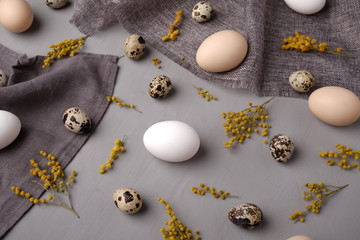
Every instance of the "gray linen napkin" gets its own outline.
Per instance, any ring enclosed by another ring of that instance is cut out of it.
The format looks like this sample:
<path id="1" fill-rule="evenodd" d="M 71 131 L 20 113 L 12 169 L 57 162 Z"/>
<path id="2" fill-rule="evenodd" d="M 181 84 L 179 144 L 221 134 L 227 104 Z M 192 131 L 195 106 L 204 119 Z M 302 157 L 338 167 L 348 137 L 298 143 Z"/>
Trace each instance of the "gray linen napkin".
<path id="1" fill-rule="evenodd" d="M 70 107 L 79 107 L 84 109 L 91 118 L 93 125 L 93 132 L 108 107 L 106 96 L 112 95 L 118 67 L 117 62 L 119 57 L 113 56 L 82 53 L 74 57 L 57 60 L 53 66 L 42 69 L 43 56 L 37 56 L 29 59 L 24 55 L 18 54 L 8 49 L 0 44 L 0 66 L 10 78 L 7 86 L 0 88 L 0 109 L 8 111 L 18 116 L 22 124 L 21 132 L 14 142 L 0 151 L 0 238 L 11 228 L 32 205 L 28 200 L 14 194 L 10 189 L 13 184 L 30 193 L 37 199 L 43 191 L 41 187 L 32 182 L 35 178 L 29 174 L 30 167 L 29 160 L 34 159 L 42 165 L 46 164 L 46 160 L 39 155 L 39 151 L 43 150 L 56 156 L 63 167 L 68 164 L 88 138 L 90 134 L 78 135 L 69 131 L 63 126 L 62 119 L 63 112 Z"/>
<path id="2" fill-rule="evenodd" d="M 136 33 L 142 35 L 146 42 L 171 59 L 201 78 L 234 88 L 246 88 L 261 96 L 283 96 L 305 98 L 309 93 L 297 93 L 289 85 L 288 78 L 292 72 L 304 69 L 313 73 L 317 82 L 316 87 L 333 85 L 344 87 L 360 95 L 360 42 L 358 37 L 360 33 L 360 0 L 336 0 L 328 1 L 322 11 L 313 15 L 301 15 L 291 10 L 283 0 L 222 0 L 210 1 L 214 8 L 215 16 L 210 22 L 198 23 L 191 19 L 191 11 L 197 0 L 101 0 L 75 0 L 75 12 L 70 21 L 83 33 L 91 35 L 98 29 L 114 21 L 118 21 L 131 33 Z M 249 42 L 249 52 L 244 62 L 234 70 L 223 73 L 209 73 L 200 69 L 195 62 L 195 54 L 198 47 L 205 38 L 218 31 L 232 29 L 241 32 Z M 347 54 L 358 56 L 357 60 L 333 55 L 328 53 L 310 52 L 304 53 L 281 50 L 282 39 L 294 34 L 295 30 L 327 43 L 335 48 L 342 47 Z M 173 22 L 177 10 L 183 10 L 184 16 L 179 28 L 180 34 L 177 41 L 161 42 L 161 37 L 166 35 L 169 25 Z M 184 61 L 179 60 L 179 57 L 185 57 Z"/>

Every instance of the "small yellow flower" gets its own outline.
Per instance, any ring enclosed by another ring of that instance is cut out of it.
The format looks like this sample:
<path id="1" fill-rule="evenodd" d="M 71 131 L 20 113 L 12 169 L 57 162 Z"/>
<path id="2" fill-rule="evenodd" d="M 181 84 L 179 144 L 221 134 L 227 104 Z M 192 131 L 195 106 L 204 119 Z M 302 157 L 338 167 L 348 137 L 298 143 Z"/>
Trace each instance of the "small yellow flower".
<path id="1" fill-rule="evenodd" d="M 178 33 L 179 35 L 179 30 L 175 28 L 179 25 L 179 24 L 181 20 L 183 13 L 182 11 L 177 11 L 176 13 L 176 17 L 172 25 L 170 25 L 167 35 L 161 38 L 162 41 L 166 41 L 171 40 L 175 41 L 177 38 Z"/>
<path id="2" fill-rule="evenodd" d="M 252 105 L 240 112 L 224 112 L 220 115 L 227 121 L 223 124 L 225 135 L 230 136 L 230 140 L 224 144 L 224 148 L 229 148 L 235 143 L 243 143 L 246 138 L 250 138 L 252 133 L 260 133 L 263 137 L 268 136 L 271 125 L 265 123 L 269 118 L 268 114 L 266 110 L 266 105 L 274 98 L 272 98 L 265 102 L 261 105 L 255 106 Z M 261 132 L 256 128 L 263 128 Z"/>
<path id="3" fill-rule="evenodd" d="M 338 152 L 330 151 L 329 153 L 327 152 L 322 152 L 318 154 L 321 157 L 325 158 L 329 158 L 331 159 L 326 159 L 326 161 L 329 166 L 333 166 L 336 165 L 340 167 L 345 170 L 349 170 L 355 168 L 357 168 L 358 165 L 355 163 L 350 161 L 357 160 L 359 160 L 359 156 L 357 152 L 360 152 L 354 150 L 349 147 L 345 147 L 344 145 L 336 144 L 335 143 L 335 147 L 338 148 Z"/>
<path id="4" fill-rule="evenodd" d="M 212 95 L 207 91 L 200 87 L 195 87 L 195 86 L 193 87 L 197 89 L 197 93 L 203 98 L 205 98 L 205 100 L 209 102 L 209 101 L 213 100 L 217 100 L 217 97 L 216 97 Z"/>
<path id="5" fill-rule="evenodd" d="M 157 67 L 159 70 L 161 68 L 161 64 L 160 66 L 161 60 L 155 57 L 151 59 L 152 64 L 154 64 L 156 68 Z"/>
<path id="6" fill-rule="evenodd" d="M 342 48 L 338 48 L 334 49 L 329 48 L 328 43 L 321 43 L 317 44 L 317 39 L 313 38 L 309 36 L 302 35 L 299 31 L 295 31 L 295 36 L 291 36 L 282 40 L 282 42 L 281 49 L 286 50 L 294 50 L 302 52 L 307 52 L 313 50 L 330 53 L 337 55 L 346 57 L 351 58 L 356 58 L 356 57 L 345 54 L 342 53 Z"/>
<path id="7" fill-rule="evenodd" d="M 310 213 L 315 213 L 315 214 L 319 213 L 321 208 L 324 204 L 326 199 L 331 195 L 339 191 L 348 186 L 348 184 L 340 187 L 332 186 L 333 185 L 328 185 L 322 182 L 318 183 L 317 184 L 316 182 L 311 184 L 307 183 L 305 185 L 308 189 L 308 191 L 304 191 L 303 194 L 303 198 L 306 200 L 310 200 L 311 204 L 312 205 L 305 205 L 305 211 L 298 211 L 294 212 L 290 217 L 289 215 L 289 219 L 294 221 L 294 223 L 299 222 L 297 221 L 304 222 L 305 222 L 305 216 L 306 216 Z M 313 200 L 316 199 L 318 200 Z"/>
<path id="8" fill-rule="evenodd" d="M 206 195 L 204 194 L 208 193 L 212 194 L 215 198 L 219 198 L 225 201 L 226 197 L 236 197 L 238 196 L 233 196 L 228 193 L 230 192 L 225 192 L 222 190 L 218 190 L 216 193 L 216 189 L 213 187 L 209 187 L 202 183 L 199 184 L 200 188 L 192 187 L 191 190 L 193 193 L 201 195 Z"/>
<path id="9" fill-rule="evenodd" d="M 106 164 L 104 164 L 100 165 L 100 169 L 99 172 L 100 174 L 104 174 L 106 171 L 106 169 L 111 169 L 114 162 L 113 160 L 115 160 L 118 158 L 118 154 L 119 152 L 123 152 L 125 151 L 125 147 L 124 149 L 123 144 L 126 138 L 126 135 L 123 140 L 116 139 L 114 142 L 115 146 L 112 149 L 112 150 L 109 155 L 110 155 L 110 159 L 107 160 Z"/>
<path id="10" fill-rule="evenodd" d="M 168 240 L 171 239 L 175 240 L 180 239 L 184 239 L 182 240 L 189 239 L 193 239 L 193 236 L 190 229 L 185 225 L 184 225 L 182 221 L 177 218 L 174 211 L 172 209 L 168 202 L 160 198 L 156 199 L 164 205 L 167 210 L 167 214 L 170 216 L 170 220 L 163 222 L 164 226 L 160 228 L 160 232 L 162 233 L 163 238 Z M 193 231 L 197 234 L 201 233 L 197 230 Z"/>
<path id="11" fill-rule="evenodd" d="M 142 113 L 142 112 L 138 110 L 135 106 L 136 105 L 130 104 L 128 104 L 122 101 L 121 99 L 114 96 L 108 96 L 107 99 L 107 101 L 111 103 L 111 102 L 115 102 L 118 106 L 123 107 L 130 108 L 140 113 Z M 111 101 L 108 100 L 111 99 Z"/>
<path id="12" fill-rule="evenodd" d="M 77 39 L 66 39 L 61 42 L 48 46 L 50 47 L 52 51 L 48 51 L 46 55 L 49 56 L 43 62 L 42 68 L 44 68 L 48 66 L 51 66 L 53 60 L 66 56 L 70 56 L 71 57 L 76 55 L 78 50 L 84 45 L 84 42 L 87 37 L 88 36 L 84 36 Z M 77 49 L 75 50 L 72 49 Z"/>

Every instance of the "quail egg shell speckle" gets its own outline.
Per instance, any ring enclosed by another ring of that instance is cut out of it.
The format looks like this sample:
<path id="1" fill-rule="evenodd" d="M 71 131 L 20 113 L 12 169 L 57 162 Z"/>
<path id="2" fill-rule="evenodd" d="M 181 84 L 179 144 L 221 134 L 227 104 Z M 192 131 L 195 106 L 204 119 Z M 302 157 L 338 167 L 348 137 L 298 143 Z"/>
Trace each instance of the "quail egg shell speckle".
<path id="1" fill-rule="evenodd" d="M 118 208 L 123 212 L 127 214 L 134 214 L 138 212 L 141 209 L 142 205 L 142 199 L 139 194 L 134 189 L 130 188 L 119 188 L 114 191 L 113 198 L 115 204 L 117 208 Z"/>
<path id="2" fill-rule="evenodd" d="M 313 75 L 308 71 L 304 70 L 299 70 L 301 71 L 297 71 L 291 74 L 289 78 L 289 82 L 292 88 L 297 91 L 300 92 L 308 92 L 315 84 L 315 79 Z"/>
<path id="3" fill-rule="evenodd" d="M 8 79 L 5 73 L 3 72 L 5 71 L 0 70 L 0 87 L 5 87 L 7 84 Z"/>
<path id="4" fill-rule="evenodd" d="M 72 132 L 80 134 L 84 134 L 89 132 L 91 129 L 91 125 L 92 127 L 91 121 L 88 115 L 83 109 L 77 107 L 73 107 L 66 110 L 63 115 L 63 122 L 66 128 Z"/>
<path id="5" fill-rule="evenodd" d="M 138 59 L 142 56 L 144 52 L 146 47 L 144 38 L 142 36 L 135 34 L 131 34 L 133 35 L 128 36 L 124 44 L 124 51 L 125 55 L 131 59 L 137 60 Z"/>
<path id="6" fill-rule="evenodd" d="M 150 96 L 157 99 L 165 97 L 171 92 L 172 88 L 172 86 L 170 78 L 164 75 L 159 75 L 152 80 L 149 86 L 149 92 Z"/>
<path id="7" fill-rule="evenodd" d="M 52 8 L 56 9 L 64 7 L 66 5 L 68 1 L 66 0 L 45 0 L 46 5 Z"/>
<path id="8" fill-rule="evenodd" d="M 193 8 L 192 14 L 192 18 L 197 22 L 204 22 L 210 20 L 213 14 L 213 8 L 210 2 L 204 1 L 200 1 L 202 2 L 198 2 Z"/>
<path id="9" fill-rule="evenodd" d="M 246 229 L 253 229 L 255 228 L 261 223 L 263 219 L 263 215 L 261 209 L 257 206 L 253 204 L 249 203 L 245 203 L 245 204 L 238 205 L 234 207 L 230 210 L 228 214 L 228 219 L 229 217 L 230 221 L 236 225 Z"/>
<path id="10" fill-rule="evenodd" d="M 287 162 L 291 157 L 293 153 L 295 148 L 293 143 L 289 137 L 285 135 L 281 134 L 279 134 L 274 136 L 271 140 L 269 144 L 269 147 L 272 157 L 279 162 Z"/>

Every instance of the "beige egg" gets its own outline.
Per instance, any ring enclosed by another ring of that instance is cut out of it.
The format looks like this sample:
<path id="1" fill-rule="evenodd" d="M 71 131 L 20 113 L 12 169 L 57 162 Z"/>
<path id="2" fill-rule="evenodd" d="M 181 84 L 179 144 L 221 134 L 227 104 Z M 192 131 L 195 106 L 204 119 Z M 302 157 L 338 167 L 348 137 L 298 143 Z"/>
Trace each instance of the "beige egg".
<path id="1" fill-rule="evenodd" d="M 196 61 L 200 68 L 206 71 L 211 72 L 223 72 L 231 70 L 240 65 L 246 56 L 248 49 L 248 45 L 246 40 L 244 36 L 240 33 L 236 31 L 232 30 L 224 30 L 215 33 L 204 40 L 197 50 L 196 57 Z"/>
<path id="2" fill-rule="evenodd" d="M 331 125 L 338 126 L 346 126 L 351 124 L 358 120 L 360 116 L 360 101 L 357 95 L 353 92 L 347 89 L 341 87 L 333 86 L 326 86 L 318 89 L 311 94 L 308 100 L 308 104 L 311 111 L 317 118 Z"/>
<path id="3" fill-rule="evenodd" d="M 312 240 L 312 239 L 304 235 L 297 235 L 292 237 L 291 237 L 286 240 Z"/>
<path id="4" fill-rule="evenodd" d="M 31 7 L 26 1 L 22 0 L 0 0 L 0 23 L 3 27 L 12 32 L 18 33 L 26 31 L 32 24 L 33 20 L 33 12 Z"/>

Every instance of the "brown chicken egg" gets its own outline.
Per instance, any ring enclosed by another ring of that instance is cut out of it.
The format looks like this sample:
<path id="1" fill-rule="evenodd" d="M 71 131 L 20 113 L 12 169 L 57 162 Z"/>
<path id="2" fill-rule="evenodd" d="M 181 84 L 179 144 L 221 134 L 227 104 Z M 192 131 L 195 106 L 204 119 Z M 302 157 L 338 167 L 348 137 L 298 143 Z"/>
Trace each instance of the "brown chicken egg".
<path id="1" fill-rule="evenodd" d="M 24 0 L 0 0 L 0 24 L 9 31 L 16 33 L 23 32 L 30 28 L 33 22 L 34 15 L 31 6 Z"/>

